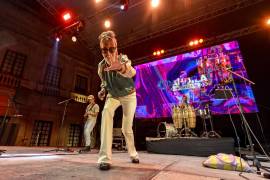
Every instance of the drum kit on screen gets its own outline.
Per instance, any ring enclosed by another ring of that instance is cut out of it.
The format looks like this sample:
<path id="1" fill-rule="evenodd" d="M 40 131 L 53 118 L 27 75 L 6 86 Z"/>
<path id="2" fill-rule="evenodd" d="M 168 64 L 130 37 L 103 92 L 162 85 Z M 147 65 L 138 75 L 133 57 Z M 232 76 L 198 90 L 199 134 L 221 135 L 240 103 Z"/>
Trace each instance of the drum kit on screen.
<path id="1" fill-rule="evenodd" d="M 217 133 L 214 131 L 213 126 L 212 118 L 209 106 L 209 103 L 202 105 L 195 109 L 191 104 L 186 103 L 184 104 L 178 105 L 174 105 L 172 109 L 172 116 L 173 124 L 168 123 L 164 122 L 159 123 L 157 130 L 157 133 L 158 137 L 198 137 L 198 136 L 194 131 L 195 126 L 196 128 L 196 117 L 197 115 L 201 117 L 203 124 L 203 131 L 200 137 L 215 138 L 220 138 L 221 136 Z M 210 131 L 207 130 L 206 120 L 209 120 L 210 127 Z"/>

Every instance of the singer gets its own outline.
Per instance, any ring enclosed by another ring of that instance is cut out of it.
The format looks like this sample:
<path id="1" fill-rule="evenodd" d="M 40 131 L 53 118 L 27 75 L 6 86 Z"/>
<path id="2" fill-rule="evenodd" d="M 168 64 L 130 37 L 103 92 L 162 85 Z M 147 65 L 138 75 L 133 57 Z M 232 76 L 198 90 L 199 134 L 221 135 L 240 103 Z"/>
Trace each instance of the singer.
<path id="1" fill-rule="evenodd" d="M 99 37 L 101 52 L 104 59 L 99 63 L 98 68 L 98 73 L 100 77 L 101 81 L 101 89 L 99 93 L 98 92 L 98 96 L 102 101 L 105 97 L 106 92 L 108 92 L 105 102 L 104 108 L 102 112 L 101 127 L 101 143 L 98 161 L 100 171 L 101 170 L 109 170 L 111 166 L 112 160 L 112 143 L 113 117 L 116 109 L 121 105 L 123 109 L 122 127 L 122 131 L 126 142 L 129 155 L 132 163 L 139 163 L 138 153 L 135 148 L 134 141 L 133 128 L 132 130 L 133 120 L 137 103 L 136 100 L 136 95 L 134 82 L 132 78 L 136 73 L 135 69 L 131 66 L 131 62 L 126 55 L 118 54 L 117 45 L 117 40 L 114 31 L 107 31 L 102 33 L 101 33 Z"/>

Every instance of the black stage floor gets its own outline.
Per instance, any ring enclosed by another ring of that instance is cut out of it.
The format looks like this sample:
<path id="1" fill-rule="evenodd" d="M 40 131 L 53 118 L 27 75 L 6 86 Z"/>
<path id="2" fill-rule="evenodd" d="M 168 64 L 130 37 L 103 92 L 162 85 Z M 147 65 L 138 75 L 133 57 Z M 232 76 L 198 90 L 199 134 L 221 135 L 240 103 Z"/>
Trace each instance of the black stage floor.
<path id="1" fill-rule="evenodd" d="M 234 142 L 234 138 L 209 138 L 187 137 L 176 137 L 158 138 L 154 138 L 146 137 L 146 147 L 148 152 L 162 154 L 186 155 L 197 156 L 207 156 L 219 153 L 235 154 Z"/>

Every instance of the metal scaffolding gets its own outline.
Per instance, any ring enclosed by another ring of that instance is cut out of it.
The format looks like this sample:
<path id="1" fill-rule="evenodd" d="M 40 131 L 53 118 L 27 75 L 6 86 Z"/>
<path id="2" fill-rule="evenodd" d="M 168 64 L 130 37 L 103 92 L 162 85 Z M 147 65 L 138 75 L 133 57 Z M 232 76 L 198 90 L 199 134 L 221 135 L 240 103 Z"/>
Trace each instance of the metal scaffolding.
<path id="1" fill-rule="evenodd" d="M 244 36 L 260 31 L 266 28 L 267 27 L 260 25 L 262 24 L 257 24 L 239 29 L 226 33 L 221 34 L 214 37 L 211 37 L 203 40 L 205 41 L 200 45 L 193 47 L 195 46 L 191 46 L 188 44 L 183 45 L 166 51 L 166 56 L 161 57 L 163 58 L 169 57 L 171 56 L 182 53 L 191 51 L 195 49 L 196 48 L 197 49 L 205 47 L 209 47 L 209 46 L 221 43 L 238 38 Z M 152 61 L 158 57 L 152 55 L 152 54 L 142 57 L 138 58 L 133 60 L 133 64 L 137 65 Z"/>
<path id="2" fill-rule="evenodd" d="M 177 31 L 208 20 L 213 19 L 219 16 L 233 12 L 256 4 L 265 0 L 236 0 L 231 3 L 228 3 L 232 1 L 221 2 L 213 1 L 213 3 L 209 4 L 205 7 L 206 6 L 200 7 L 202 8 L 192 10 L 185 14 L 183 14 L 179 17 L 171 20 L 166 21 L 160 24 L 158 30 L 151 33 L 146 33 L 145 29 L 134 30 L 134 33 L 128 35 L 128 37 L 119 37 L 119 42 L 123 42 L 119 44 L 119 49 L 123 49 L 131 46 L 137 44 L 168 34 L 172 32 Z"/>

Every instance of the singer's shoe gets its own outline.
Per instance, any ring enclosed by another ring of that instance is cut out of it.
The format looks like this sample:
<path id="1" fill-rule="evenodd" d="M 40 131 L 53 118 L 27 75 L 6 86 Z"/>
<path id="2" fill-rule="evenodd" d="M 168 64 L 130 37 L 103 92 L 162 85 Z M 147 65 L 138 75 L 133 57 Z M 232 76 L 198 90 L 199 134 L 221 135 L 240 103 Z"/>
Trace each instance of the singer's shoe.
<path id="1" fill-rule="evenodd" d="M 108 163 L 100 163 L 99 165 L 99 169 L 102 170 L 109 170 L 111 167 L 112 166 Z"/>
<path id="2" fill-rule="evenodd" d="M 137 164 L 139 163 L 139 159 L 137 158 L 132 158 L 132 161 L 130 162 Z"/>
<path id="3" fill-rule="evenodd" d="M 78 151 L 80 152 L 78 153 L 86 153 L 91 151 L 91 147 L 90 146 L 86 146 Z"/>

